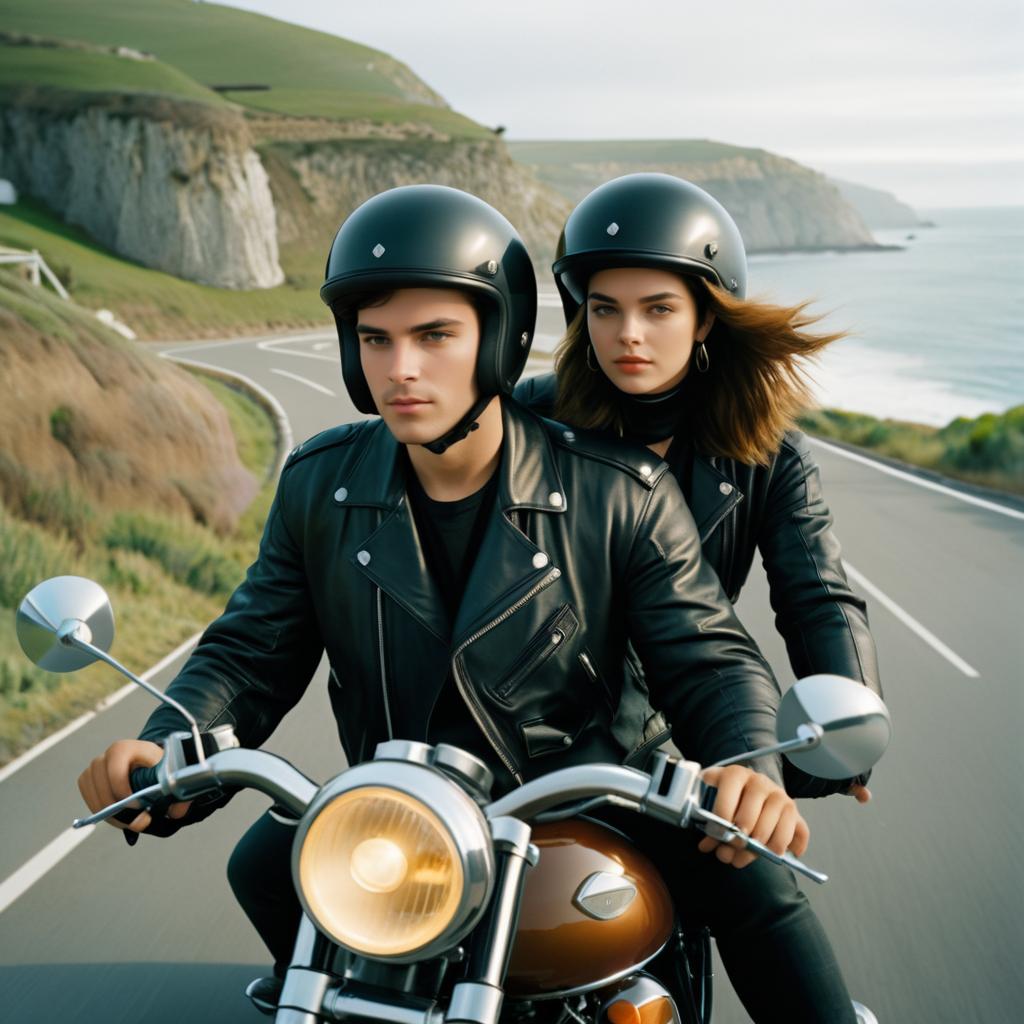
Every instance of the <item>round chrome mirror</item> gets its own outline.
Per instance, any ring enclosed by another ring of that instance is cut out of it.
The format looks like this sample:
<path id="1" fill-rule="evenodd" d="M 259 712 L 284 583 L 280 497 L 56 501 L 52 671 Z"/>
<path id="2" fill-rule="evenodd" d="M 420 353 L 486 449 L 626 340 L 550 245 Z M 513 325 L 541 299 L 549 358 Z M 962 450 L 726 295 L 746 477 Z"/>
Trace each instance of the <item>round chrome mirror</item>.
<path id="1" fill-rule="evenodd" d="M 76 635 L 105 652 L 109 651 L 114 638 L 114 622 L 112 609 L 108 596 L 102 587 L 92 580 L 75 576 L 62 576 L 49 579 L 37 585 L 22 601 L 17 613 L 16 626 L 17 636 L 22 649 L 31 661 L 45 670 L 58 673 L 74 671 L 92 663 L 96 658 L 93 654 L 71 646 L 66 637 L 77 626 Z"/>
<path id="2" fill-rule="evenodd" d="M 865 773 L 879 760 L 889 744 L 892 733 L 891 717 L 884 702 L 866 686 L 844 677 L 821 673 L 799 680 L 783 697 L 777 717 L 777 734 L 781 742 L 796 737 L 799 728 L 808 724 L 817 725 L 823 732 L 820 743 L 813 749 L 787 752 L 786 757 L 797 767 L 811 775 L 829 779 L 846 779 Z"/>

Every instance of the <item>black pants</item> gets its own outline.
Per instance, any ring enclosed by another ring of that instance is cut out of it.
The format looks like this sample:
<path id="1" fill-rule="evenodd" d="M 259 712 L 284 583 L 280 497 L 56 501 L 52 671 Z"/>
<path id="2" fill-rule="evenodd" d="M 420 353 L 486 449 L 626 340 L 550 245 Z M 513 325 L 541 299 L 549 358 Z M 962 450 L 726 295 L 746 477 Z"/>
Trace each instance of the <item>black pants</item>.
<path id="1" fill-rule="evenodd" d="M 784 1020 L 788 1024 L 855 1024 L 851 1001 L 827 936 L 790 872 L 760 860 L 739 871 L 695 850 L 699 836 L 631 813 L 609 810 L 599 815 L 628 835 L 657 865 L 670 888 L 684 928 L 710 927 L 730 979 L 751 1018 L 758 1023 Z M 229 863 L 228 876 L 235 896 L 275 958 L 275 973 L 282 975 L 290 962 L 301 915 L 290 872 L 290 853 L 295 831 L 266 815 L 257 820 L 237 845 Z"/>

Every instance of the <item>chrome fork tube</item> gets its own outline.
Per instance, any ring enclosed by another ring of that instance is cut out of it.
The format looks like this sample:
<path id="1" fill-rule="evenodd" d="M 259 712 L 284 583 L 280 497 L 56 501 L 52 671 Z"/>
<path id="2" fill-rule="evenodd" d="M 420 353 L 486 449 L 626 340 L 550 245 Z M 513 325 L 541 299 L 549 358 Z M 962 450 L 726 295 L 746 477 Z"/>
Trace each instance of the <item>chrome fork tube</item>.
<path id="1" fill-rule="evenodd" d="M 468 965 L 467 980 L 456 984 L 445 1018 L 446 1024 L 497 1024 L 503 1000 L 503 984 L 517 928 L 522 895 L 527 869 L 537 863 L 538 851 L 530 842 L 531 830 L 524 822 L 510 818 L 497 818 L 491 824 L 497 852 L 495 889 L 489 908 L 475 931 L 479 938 L 475 945 Z"/>
<path id="2" fill-rule="evenodd" d="M 327 940 L 322 938 L 308 915 L 303 914 L 301 920 L 290 966 L 286 975 L 275 1018 L 276 1024 L 319 1024 L 323 1019 L 322 1015 L 329 988 L 338 981 L 334 976 L 319 969 L 322 951 L 319 947 Z"/>

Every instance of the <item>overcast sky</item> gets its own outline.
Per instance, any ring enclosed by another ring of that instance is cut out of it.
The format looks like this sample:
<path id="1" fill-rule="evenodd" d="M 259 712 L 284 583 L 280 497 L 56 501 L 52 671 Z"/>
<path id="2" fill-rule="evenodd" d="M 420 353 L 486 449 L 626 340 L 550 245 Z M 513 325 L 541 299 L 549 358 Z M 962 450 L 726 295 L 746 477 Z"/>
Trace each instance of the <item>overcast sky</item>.
<path id="1" fill-rule="evenodd" d="M 775 151 L 835 175 L 887 189 L 918 207 L 1024 204 L 1024 4 L 1019 0 L 859 0 L 721 0 L 699 3 L 688 0 L 515 0 L 362 0 L 222 0 L 230 4 L 337 34 L 385 51 L 405 62 L 458 111 L 488 125 L 503 124 L 511 139 L 706 138 Z"/>

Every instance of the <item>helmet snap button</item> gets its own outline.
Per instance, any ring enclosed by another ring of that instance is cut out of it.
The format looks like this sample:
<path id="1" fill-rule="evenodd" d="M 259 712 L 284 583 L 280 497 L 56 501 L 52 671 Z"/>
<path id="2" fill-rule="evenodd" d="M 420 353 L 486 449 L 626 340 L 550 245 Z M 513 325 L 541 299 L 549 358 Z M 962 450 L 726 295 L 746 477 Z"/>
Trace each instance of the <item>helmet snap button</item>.
<path id="1" fill-rule="evenodd" d="M 374 257 L 379 259 L 386 251 L 385 247 L 381 244 L 377 243 L 371 251 Z"/>
<path id="2" fill-rule="evenodd" d="M 737 290 L 738 286 L 738 281 L 734 278 L 730 278 L 730 290 L 733 291 Z"/>
<path id="3" fill-rule="evenodd" d="M 718 251 L 718 246 L 717 242 L 709 242 L 706 247 L 706 255 L 710 258 L 714 258 Z"/>
<path id="4" fill-rule="evenodd" d="M 524 331 L 521 335 L 520 341 L 521 347 L 526 348 L 529 342 L 529 333 Z"/>
<path id="5" fill-rule="evenodd" d="M 533 556 L 532 563 L 535 569 L 541 569 L 548 565 L 549 559 L 547 555 L 543 552 L 539 552 Z"/>
<path id="6" fill-rule="evenodd" d="M 362 550 L 357 553 L 356 557 L 359 564 L 365 566 L 369 564 L 371 560 L 371 556 L 369 552 L 365 550 Z"/>
<path id="7" fill-rule="evenodd" d="M 611 222 L 606 229 L 607 234 L 611 236 L 615 236 L 620 230 L 619 225 L 615 222 Z"/>
<path id="8" fill-rule="evenodd" d="M 576 436 L 574 432 L 570 430 L 565 430 L 563 434 L 564 439 L 569 442 L 573 442 Z"/>
<path id="9" fill-rule="evenodd" d="M 339 487 L 334 493 L 334 500 L 340 503 L 346 501 L 348 494 L 347 488 L 343 487 Z"/>
<path id="10" fill-rule="evenodd" d="M 644 464 L 639 467 L 639 472 L 642 477 L 646 478 L 650 476 L 652 472 L 652 468 L 649 464 Z"/>
<path id="11" fill-rule="evenodd" d="M 492 276 L 496 274 L 498 269 L 498 264 L 496 260 L 492 259 L 487 261 L 486 266 L 486 272 Z"/>
<path id="12" fill-rule="evenodd" d="M 557 507 L 561 507 L 563 503 L 563 496 L 557 492 L 552 492 L 549 496 L 549 501 L 552 506 Z"/>
<path id="13" fill-rule="evenodd" d="M 721 482 L 719 486 L 719 490 L 723 495 L 727 495 L 731 493 L 733 489 L 733 485 L 729 483 L 725 482 Z"/>

